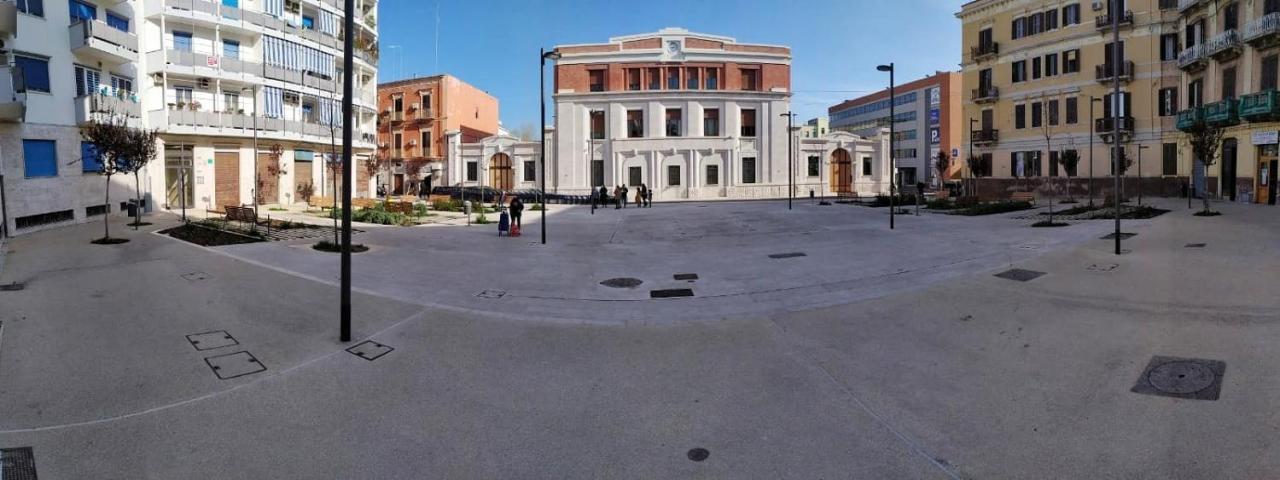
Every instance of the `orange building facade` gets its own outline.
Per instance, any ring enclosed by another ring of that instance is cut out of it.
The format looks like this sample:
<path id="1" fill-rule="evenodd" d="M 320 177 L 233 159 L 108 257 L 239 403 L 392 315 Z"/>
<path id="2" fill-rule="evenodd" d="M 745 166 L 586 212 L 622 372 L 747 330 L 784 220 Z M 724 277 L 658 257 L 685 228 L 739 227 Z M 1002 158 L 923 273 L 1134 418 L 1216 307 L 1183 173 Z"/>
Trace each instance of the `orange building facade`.
<path id="1" fill-rule="evenodd" d="M 377 182 L 389 194 L 409 194 L 426 193 L 433 186 L 440 185 L 447 154 L 446 136 L 452 132 L 458 132 L 465 143 L 475 142 L 496 134 L 499 128 L 499 106 L 497 98 L 451 75 L 438 75 L 385 83 L 378 85 L 378 154 L 388 161 Z"/>

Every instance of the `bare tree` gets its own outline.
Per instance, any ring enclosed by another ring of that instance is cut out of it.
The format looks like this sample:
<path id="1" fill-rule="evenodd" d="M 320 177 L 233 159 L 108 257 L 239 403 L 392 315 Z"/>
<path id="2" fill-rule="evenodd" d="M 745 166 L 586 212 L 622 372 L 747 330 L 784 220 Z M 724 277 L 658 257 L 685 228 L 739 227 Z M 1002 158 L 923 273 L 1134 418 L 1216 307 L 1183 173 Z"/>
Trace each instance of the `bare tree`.
<path id="1" fill-rule="evenodd" d="M 934 160 L 934 166 L 937 170 L 938 186 L 942 188 L 948 171 L 951 165 L 951 159 L 949 153 L 944 150 L 939 150 L 939 151 Z"/>
<path id="2" fill-rule="evenodd" d="M 363 159 L 362 165 L 369 177 L 375 178 L 378 173 L 388 166 L 388 160 L 384 155 L 378 152 L 374 152 Z"/>
<path id="3" fill-rule="evenodd" d="M 273 187 L 272 192 L 276 194 L 276 202 L 279 203 L 279 194 L 278 189 L 279 181 L 279 177 L 288 173 L 285 165 L 283 161 L 283 146 L 277 143 L 269 147 L 268 154 L 269 161 L 266 166 L 269 180 L 265 180 L 259 177 L 257 183 L 257 188 L 258 204 L 267 203 L 263 191 L 267 181 L 272 182 Z"/>
<path id="4" fill-rule="evenodd" d="M 1221 146 L 1224 130 L 1219 127 L 1202 123 L 1191 131 L 1189 139 L 1195 159 L 1203 165 L 1205 173 L 1212 166 L 1217 163 L 1217 158 Z M 1219 214 L 1210 210 L 1210 204 L 1207 192 L 1201 192 L 1203 201 L 1203 211 L 1198 214 L 1204 216 Z"/>
<path id="5" fill-rule="evenodd" d="M 154 130 L 134 129 L 128 129 L 124 155 L 122 159 L 123 163 L 122 171 L 133 174 L 135 181 L 135 191 L 137 214 L 132 225 L 136 228 L 143 225 L 141 212 L 142 206 L 140 187 L 140 172 L 155 159 L 158 153 L 158 131 Z M 186 195 L 184 190 L 180 195 Z"/>
<path id="6" fill-rule="evenodd" d="M 538 136 L 538 127 L 532 123 L 526 122 L 509 131 L 511 135 L 522 140 L 532 140 Z"/>
<path id="7" fill-rule="evenodd" d="M 1058 162 L 1061 166 L 1063 171 L 1069 179 L 1074 177 L 1076 172 L 1077 166 L 1080 159 L 1078 152 L 1073 149 L 1066 149 L 1061 152 L 1059 156 Z M 1069 196 L 1068 203 L 1076 203 L 1073 191 L 1071 190 L 1070 181 L 1068 181 L 1067 191 Z"/>
<path id="8" fill-rule="evenodd" d="M 93 144 L 93 152 L 99 167 L 97 173 L 105 177 L 105 195 L 104 202 L 109 208 L 110 200 L 111 177 L 118 173 L 127 173 L 129 167 L 125 159 L 130 152 L 131 133 L 125 116 L 106 112 L 80 127 L 80 132 L 85 141 Z M 101 239 L 96 239 L 92 243 L 122 243 L 128 240 L 111 238 L 109 232 L 109 215 L 103 215 L 104 235 Z"/>

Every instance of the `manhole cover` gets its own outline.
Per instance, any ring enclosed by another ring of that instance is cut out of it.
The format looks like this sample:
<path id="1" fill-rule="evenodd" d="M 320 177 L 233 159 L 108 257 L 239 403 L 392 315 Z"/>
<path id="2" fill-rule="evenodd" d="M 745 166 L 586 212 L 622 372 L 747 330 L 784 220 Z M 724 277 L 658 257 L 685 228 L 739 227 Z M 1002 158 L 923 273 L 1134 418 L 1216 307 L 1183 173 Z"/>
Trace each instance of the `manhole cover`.
<path id="1" fill-rule="evenodd" d="M 676 280 L 681 281 L 693 281 L 698 279 L 700 277 L 695 273 L 683 273 L 681 274 L 676 274 L 672 277 Z"/>
<path id="2" fill-rule="evenodd" d="M 204 272 L 194 272 L 186 274 L 180 276 L 189 281 L 199 281 L 204 280 L 210 278 L 210 275 Z"/>
<path id="3" fill-rule="evenodd" d="M 1121 240 L 1126 239 L 1133 237 L 1137 235 L 1136 233 L 1132 233 L 1122 232 L 1120 235 Z M 1101 239 L 1106 240 L 1112 240 L 1116 238 L 1116 233 L 1112 233 L 1105 236 L 1101 237 Z"/>
<path id="4" fill-rule="evenodd" d="M 600 282 L 601 285 L 612 288 L 636 288 L 644 282 L 636 278 L 624 277 L 621 278 L 612 278 Z"/>
<path id="5" fill-rule="evenodd" d="M 1185 248 L 1205 248 L 1207 244 L 1205 243 L 1189 243 L 1185 245 Z"/>
<path id="6" fill-rule="evenodd" d="M 687 457 L 691 460 L 695 462 L 700 462 L 706 460 L 709 456 L 709 451 L 704 448 L 692 448 L 687 453 Z"/>
<path id="7" fill-rule="evenodd" d="M 356 356 L 370 361 L 374 360 L 394 350 L 393 348 L 370 340 L 356 345 L 345 350 Z"/>
<path id="8" fill-rule="evenodd" d="M 1044 275 L 1047 273 L 1043 272 L 1021 269 L 1012 269 L 994 275 L 1001 278 L 1023 282 L 1029 281 Z"/>
<path id="9" fill-rule="evenodd" d="M 484 290 L 476 295 L 477 297 L 482 298 L 498 299 L 505 296 L 506 292 L 502 290 Z"/>
<path id="10" fill-rule="evenodd" d="M 220 330 L 189 335 L 185 336 L 191 344 L 198 350 L 210 350 L 229 346 L 238 345 L 238 341 L 225 331 Z"/>
<path id="11" fill-rule="evenodd" d="M 257 359 L 253 355 L 246 351 L 205 358 L 206 363 L 210 366 L 219 379 L 230 379 L 267 370 L 266 367 Z"/>
<path id="12" fill-rule="evenodd" d="M 0 285 L 0 291 L 19 291 L 25 289 L 25 283 L 16 282 L 12 282 L 12 283 Z"/>
<path id="13" fill-rule="evenodd" d="M 803 252 L 790 252 L 792 253 L 787 253 L 771 254 L 767 256 L 773 259 L 784 259 L 788 258 L 803 257 L 808 255 Z"/>
<path id="14" fill-rule="evenodd" d="M 651 298 L 666 298 L 689 297 L 694 296 L 692 289 L 662 289 L 660 290 L 650 290 Z"/>
<path id="15" fill-rule="evenodd" d="M 1105 272 L 1115 270 L 1120 265 L 1112 263 L 1113 264 L 1093 264 L 1088 267 L 1087 266 L 1087 270 L 1094 271 L 1100 271 Z"/>
<path id="16" fill-rule="evenodd" d="M 1225 370 L 1225 362 L 1211 360 L 1156 356 L 1149 362 L 1131 391 L 1135 393 L 1189 399 L 1218 400 Z"/>
<path id="17" fill-rule="evenodd" d="M 32 448 L 30 447 L 22 447 L 18 448 L 0 449 L 0 478 L 8 480 L 37 480 L 37 477 Z"/>

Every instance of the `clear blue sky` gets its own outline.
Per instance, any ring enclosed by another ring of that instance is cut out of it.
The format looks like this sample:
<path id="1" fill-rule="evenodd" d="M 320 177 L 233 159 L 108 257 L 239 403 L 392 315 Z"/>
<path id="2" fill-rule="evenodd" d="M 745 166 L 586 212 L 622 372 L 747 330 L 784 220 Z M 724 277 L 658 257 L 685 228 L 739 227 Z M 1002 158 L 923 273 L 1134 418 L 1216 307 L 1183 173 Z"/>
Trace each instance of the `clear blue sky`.
<path id="1" fill-rule="evenodd" d="M 954 17 L 964 0 L 653 0 L 639 3 L 603 0 L 439 0 L 439 57 L 435 56 L 437 0 L 382 0 L 380 6 L 380 82 L 439 73 L 449 73 L 499 98 L 502 124 L 510 129 L 538 122 L 538 48 L 566 44 L 607 42 L 608 37 L 655 31 L 664 27 L 682 27 L 694 31 L 734 37 L 743 42 L 786 45 L 792 47 L 793 107 L 800 121 L 826 114 L 827 106 L 886 87 L 887 76 L 874 70 L 877 64 L 895 61 L 901 83 L 943 70 L 956 70 L 961 57 L 959 20 Z M 554 122 L 549 110 L 547 123 Z M 551 81 L 548 67 L 548 93 Z"/>

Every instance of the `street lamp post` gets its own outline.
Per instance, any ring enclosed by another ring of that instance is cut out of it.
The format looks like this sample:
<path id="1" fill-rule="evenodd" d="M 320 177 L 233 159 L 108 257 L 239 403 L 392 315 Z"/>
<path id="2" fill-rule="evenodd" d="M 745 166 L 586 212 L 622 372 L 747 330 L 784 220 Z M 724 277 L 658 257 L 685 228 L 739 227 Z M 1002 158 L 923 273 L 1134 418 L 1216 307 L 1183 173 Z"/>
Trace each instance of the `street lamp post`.
<path id="1" fill-rule="evenodd" d="M 351 341 L 351 251 L 352 191 L 353 101 L 353 64 L 355 27 L 354 23 L 355 7 L 355 0 L 344 0 L 344 30 L 347 34 L 344 39 L 343 52 L 343 86 L 342 113 L 344 117 L 343 125 L 342 192 L 342 239 L 340 265 L 341 278 L 340 309 L 340 341 L 345 342 Z"/>
<path id="2" fill-rule="evenodd" d="M 890 180 L 890 226 L 891 230 L 895 228 L 895 218 L 897 183 L 894 146 L 895 122 L 895 87 L 894 82 L 895 66 L 892 62 L 887 65 L 878 65 L 877 70 L 883 72 L 888 72 L 890 79 L 889 96 L 890 108 L 889 123 L 890 127 L 889 152 L 890 166 L 889 170 Z"/>
<path id="3" fill-rule="evenodd" d="M 1120 190 L 1120 173 L 1119 164 L 1122 152 L 1120 130 L 1122 117 L 1121 112 L 1123 105 L 1120 86 L 1120 75 L 1116 73 L 1113 77 L 1113 91 L 1111 108 L 1113 137 L 1112 141 L 1114 150 L 1113 161 L 1113 186 L 1115 194 L 1115 229 L 1114 233 L 1115 241 L 1115 255 L 1121 255 L 1121 211 L 1119 194 Z M 1121 59 L 1122 52 L 1120 45 L 1120 17 L 1123 13 L 1119 4 L 1114 2 L 1109 4 L 1111 25 L 1113 35 L 1112 50 L 1112 59 Z M 1118 63 L 1115 68 L 1119 68 Z"/>
<path id="4" fill-rule="evenodd" d="M 540 88 L 539 93 L 540 105 L 541 139 L 540 146 L 541 150 L 539 158 L 540 172 L 540 196 L 542 205 L 541 214 L 541 243 L 546 245 L 546 211 L 548 207 L 546 197 L 546 161 L 545 128 L 545 64 L 548 59 L 558 60 L 560 56 L 559 52 L 554 50 L 550 51 L 540 48 Z"/>
<path id="5" fill-rule="evenodd" d="M 1142 205 L 1142 192 L 1143 186 L 1141 169 L 1142 165 L 1141 159 L 1142 157 L 1142 151 L 1150 147 L 1146 145 L 1140 144 L 1137 147 L 1137 175 L 1139 183 L 1138 186 L 1138 198 L 1137 203 L 1140 208 Z"/>
<path id="6" fill-rule="evenodd" d="M 1093 172 L 1094 154 L 1095 121 L 1094 104 L 1102 101 L 1102 99 L 1096 97 L 1090 96 L 1090 117 L 1089 121 L 1090 133 L 1089 138 L 1090 142 L 1089 171 L 1089 184 L 1088 188 L 1089 196 L 1089 204 L 1092 208 L 1094 204 L 1094 192 L 1093 188 L 1094 178 Z"/>
<path id="7" fill-rule="evenodd" d="M 253 154 L 254 176 L 253 201 L 255 216 L 257 216 L 258 208 L 258 192 L 260 181 L 258 177 L 258 137 L 257 118 L 262 114 L 258 111 L 257 92 L 257 86 L 241 88 L 241 92 L 250 91 L 253 98 L 253 113 L 252 117 L 253 137 Z"/>
<path id="8" fill-rule="evenodd" d="M 793 141 L 792 135 L 793 121 L 796 114 L 788 112 L 779 115 L 788 118 L 787 134 L 788 150 L 788 209 L 791 210 L 792 206 L 794 190 L 793 155 L 792 145 Z"/>

